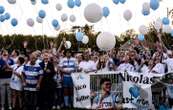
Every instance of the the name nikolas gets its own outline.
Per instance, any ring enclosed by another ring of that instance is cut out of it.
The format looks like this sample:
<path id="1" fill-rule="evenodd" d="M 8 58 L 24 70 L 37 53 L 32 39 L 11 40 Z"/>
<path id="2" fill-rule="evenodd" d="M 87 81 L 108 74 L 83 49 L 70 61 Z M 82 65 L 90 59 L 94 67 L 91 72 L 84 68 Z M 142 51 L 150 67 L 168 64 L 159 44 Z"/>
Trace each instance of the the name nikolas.
<path id="1" fill-rule="evenodd" d="M 148 84 L 152 84 L 155 83 L 155 78 L 153 77 L 149 77 L 145 75 L 145 76 L 142 74 L 138 75 L 134 76 L 136 75 L 131 75 L 126 72 L 122 73 L 117 74 L 121 77 L 121 79 L 124 81 L 130 81 L 136 83 Z"/>

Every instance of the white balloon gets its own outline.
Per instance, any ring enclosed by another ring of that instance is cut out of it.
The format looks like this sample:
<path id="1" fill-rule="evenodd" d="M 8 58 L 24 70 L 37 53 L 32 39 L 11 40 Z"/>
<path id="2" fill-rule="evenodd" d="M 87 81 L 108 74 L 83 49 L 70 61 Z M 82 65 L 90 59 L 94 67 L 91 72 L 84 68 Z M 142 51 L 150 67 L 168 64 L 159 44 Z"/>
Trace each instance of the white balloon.
<path id="1" fill-rule="evenodd" d="M 56 9 L 59 11 L 63 10 L 62 9 L 62 5 L 59 3 L 56 4 Z"/>
<path id="2" fill-rule="evenodd" d="M 146 2 L 144 4 L 143 2 L 143 7 L 141 7 L 145 10 L 150 10 L 150 3 Z"/>
<path id="3" fill-rule="evenodd" d="M 159 31 L 162 27 L 162 21 L 159 17 L 154 23 L 155 30 L 156 29 L 159 33 Z"/>
<path id="4" fill-rule="evenodd" d="M 139 31 L 140 33 L 145 35 L 146 34 L 150 31 L 148 29 L 145 25 L 141 25 L 139 28 Z"/>
<path id="5" fill-rule="evenodd" d="M 76 17 L 73 15 L 70 16 L 70 21 L 73 22 L 77 21 L 76 20 Z"/>
<path id="6" fill-rule="evenodd" d="M 61 20 L 64 22 L 68 20 L 68 18 L 67 13 L 66 15 L 65 13 L 61 15 Z"/>
<path id="7" fill-rule="evenodd" d="M 115 36 L 108 32 L 102 32 L 104 33 L 100 33 L 97 37 L 96 42 L 97 45 L 100 49 L 105 51 L 110 50 L 113 48 L 114 48 L 114 47 L 116 43 L 116 41 Z"/>
<path id="8" fill-rule="evenodd" d="M 101 20 L 103 13 L 102 15 L 103 11 L 102 13 L 102 8 L 98 5 L 96 3 L 92 3 L 88 5 L 87 5 L 84 10 L 84 16 L 85 18 L 88 22 L 95 23 Z"/>
<path id="9" fill-rule="evenodd" d="M 27 22 L 28 26 L 33 27 L 34 25 L 34 20 L 32 18 L 29 18 L 28 20 L 27 18 Z"/>
<path id="10" fill-rule="evenodd" d="M 84 35 L 86 36 L 83 36 L 82 42 L 83 44 L 87 44 L 89 41 L 89 40 L 88 36 Z"/>
<path id="11" fill-rule="evenodd" d="M 7 0 L 9 4 L 15 4 L 16 2 L 16 0 Z"/>
<path id="12" fill-rule="evenodd" d="M 71 43 L 70 41 L 66 41 L 65 46 L 66 49 L 70 49 L 72 44 Z"/>
<path id="13" fill-rule="evenodd" d="M 43 23 L 43 19 L 39 17 L 37 17 L 36 20 L 38 23 Z"/>
<path id="14" fill-rule="evenodd" d="M 172 30 L 171 26 L 167 25 L 164 25 L 163 28 L 162 32 L 169 33 L 171 33 Z"/>
<path id="15" fill-rule="evenodd" d="M 124 19 L 127 21 L 129 21 L 132 17 L 132 12 L 130 10 L 126 10 L 123 15 Z"/>

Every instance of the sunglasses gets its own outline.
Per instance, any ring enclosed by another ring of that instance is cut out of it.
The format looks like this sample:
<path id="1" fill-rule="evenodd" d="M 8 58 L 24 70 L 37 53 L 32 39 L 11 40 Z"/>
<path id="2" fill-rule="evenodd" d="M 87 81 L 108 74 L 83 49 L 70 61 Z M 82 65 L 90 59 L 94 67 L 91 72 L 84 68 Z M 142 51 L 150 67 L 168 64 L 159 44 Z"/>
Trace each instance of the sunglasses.
<path id="1" fill-rule="evenodd" d="M 110 83 L 105 83 L 106 86 L 110 86 L 112 84 Z"/>

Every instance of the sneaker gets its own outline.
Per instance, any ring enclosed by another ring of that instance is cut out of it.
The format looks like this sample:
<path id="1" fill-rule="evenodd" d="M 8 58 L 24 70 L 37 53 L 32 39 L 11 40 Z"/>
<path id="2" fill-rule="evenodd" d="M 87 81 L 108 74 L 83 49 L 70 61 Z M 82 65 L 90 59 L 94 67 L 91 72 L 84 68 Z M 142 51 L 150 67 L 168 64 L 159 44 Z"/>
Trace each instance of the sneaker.
<path id="1" fill-rule="evenodd" d="M 4 107 L 1 107 L 1 110 L 5 110 Z"/>
<path id="2" fill-rule="evenodd" d="M 61 109 L 61 108 L 58 104 L 56 108 L 57 109 Z"/>
<path id="3" fill-rule="evenodd" d="M 52 109 L 55 110 L 56 108 L 56 106 L 53 106 Z"/>
<path id="4" fill-rule="evenodd" d="M 10 110 L 12 110 L 12 107 L 7 108 Z"/>

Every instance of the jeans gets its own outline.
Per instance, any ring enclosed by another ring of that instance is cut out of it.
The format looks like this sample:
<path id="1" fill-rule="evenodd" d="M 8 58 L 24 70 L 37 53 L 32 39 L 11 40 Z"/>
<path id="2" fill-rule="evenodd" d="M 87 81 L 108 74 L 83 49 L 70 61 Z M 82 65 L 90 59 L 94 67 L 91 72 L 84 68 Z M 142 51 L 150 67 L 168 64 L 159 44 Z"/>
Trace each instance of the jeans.
<path id="1" fill-rule="evenodd" d="M 5 106 L 5 108 L 8 107 L 6 108 L 11 107 L 11 92 L 9 84 L 10 82 L 10 78 L 3 78 L 5 79 L 0 79 L 0 107 L 4 108 Z"/>

